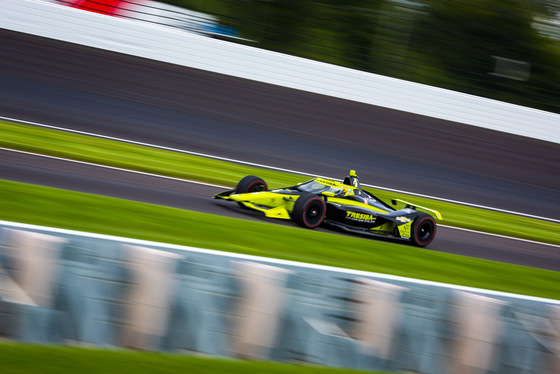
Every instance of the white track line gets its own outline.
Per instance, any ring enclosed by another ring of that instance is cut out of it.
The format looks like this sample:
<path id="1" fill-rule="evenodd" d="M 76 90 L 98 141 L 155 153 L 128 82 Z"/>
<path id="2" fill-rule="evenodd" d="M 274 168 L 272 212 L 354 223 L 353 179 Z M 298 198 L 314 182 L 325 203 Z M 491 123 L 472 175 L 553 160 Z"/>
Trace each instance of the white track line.
<path id="1" fill-rule="evenodd" d="M 309 176 L 313 177 L 317 177 L 318 175 L 295 170 L 275 167 L 267 165 L 249 162 L 218 156 L 168 147 L 125 139 L 87 132 L 39 123 L 0 116 L 0 120 L 4 120 L 8 121 L 21 123 L 73 133 L 138 145 L 192 155 L 245 165 L 279 171 Z M 363 186 L 425 198 L 467 206 L 520 216 L 558 223 L 560 223 L 560 219 L 557 219 L 508 210 L 459 201 L 407 191 L 390 188 L 376 185 L 362 184 Z M 328 176 L 321 176 L 330 179 L 338 179 Z"/>
<path id="2" fill-rule="evenodd" d="M 226 189 L 230 188 L 230 187 L 218 185 L 202 182 L 190 180 L 174 177 L 156 174 L 134 170 L 121 168 L 88 162 L 64 158 L 60 157 L 41 154 L 25 151 L 17 150 L 1 147 L 0 146 L 0 150 L 9 151 L 24 154 L 41 157 L 63 161 L 92 166 L 114 170 L 149 176 L 165 179 L 179 181 L 187 183 L 195 184 L 213 187 L 217 188 Z"/>
<path id="3" fill-rule="evenodd" d="M 560 248 L 560 245 L 552 244 L 553 243 L 540 242 L 532 240 L 520 238 L 511 237 L 499 234 L 490 233 L 486 232 L 482 232 L 475 230 L 470 229 L 451 226 L 438 224 L 437 226 L 446 228 L 456 230 L 491 236 L 499 238 L 508 239 L 524 242 L 532 244 L 542 245 Z"/>
<path id="4" fill-rule="evenodd" d="M 224 189 L 228 189 L 232 187 L 218 185 L 202 182 L 184 179 L 139 171 L 115 167 L 87 162 L 53 156 L 40 154 L 26 151 L 17 150 L 1 147 L 0 150 L 9 151 L 24 154 L 41 157 L 63 161 L 97 167 L 143 175 L 172 180 L 218 188 Z M 484 232 L 468 229 L 444 225 L 438 225 L 442 227 L 455 230 L 465 231 L 478 234 L 491 236 L 518 241 L 541 245 L 543 245 L 560 248 L 560 245 L 550 244 L 552 243 L 539 242 L 531 240 Z"/>

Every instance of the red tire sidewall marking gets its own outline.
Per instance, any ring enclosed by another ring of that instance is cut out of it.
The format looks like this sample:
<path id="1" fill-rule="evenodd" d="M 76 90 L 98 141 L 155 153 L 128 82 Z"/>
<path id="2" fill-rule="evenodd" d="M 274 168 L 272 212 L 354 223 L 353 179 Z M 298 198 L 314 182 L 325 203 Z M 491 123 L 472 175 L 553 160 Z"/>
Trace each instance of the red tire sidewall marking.
<path id="1" fill-rule="evenodd" d="M 322 220 L 318 223 L 314 225 L 309 225 L 307 219 L 306 220 L 306 215 L 307 209 L 310 204 L 315 201 L 320 201 L 322 206 L 323 206 L 323 215 L 324 213 L 325 207 L 322 199 L 318 198 L 314 198 L 307 202 L 307 203 L 304 209 L 303 210 L 303 219 L 307 227 L 312 228 L 318 227 Z"/>
<path id="2" fill-rule="evenodd" d="M 429 217 L 423 217 L 418 223 L 415 228 L 414 235 L 416 239 L 416 242 L 424 246 L 428 244 L 432 241 L 435 236 L 436 232 L 436 227 L 435 223 L 433 219 Z M 418 231 L 421 226 L 421 225 L 424 220 L 428 220 L 432 223 L 433 231 L 433 232 L 428 241 L 424 242 L 419 240 L 418 235 Z"/>
<path id="3" fill-rule="evenodd" d="M 261 184 L 264 185 L 264 189 L 267 190 L 267 185 L 264 183 L 260 181 L 256 181 L 252 183 L 251 183 L 247 188 L 245 192 L 249 192 L 253 186 L 257 184 Z"/>

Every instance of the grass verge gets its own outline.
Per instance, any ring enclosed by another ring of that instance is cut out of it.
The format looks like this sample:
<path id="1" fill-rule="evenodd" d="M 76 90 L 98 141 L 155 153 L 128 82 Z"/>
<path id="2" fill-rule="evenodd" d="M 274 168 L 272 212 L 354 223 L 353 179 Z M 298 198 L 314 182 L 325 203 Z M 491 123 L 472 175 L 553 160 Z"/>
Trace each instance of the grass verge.
<path id="1" fill-rule="evenodd" d="M 331 368 L 307 365 L 293 365 L 268 362 L 212 358 L 160 353 L 59 346 L 49 346 L 43 345 L 2 342 L 0 346 L 0 365 L 2 374 L 37 373 L 46 374 L 84 373 L 123 374 L 129 373 L 133 374 L 172 373 L 207 374 L 221 373 L 240 374 L 254 373 L 287 374 L 322 374 L 367 373 L 374 374 L 376 372 Z"/>
<path id="2" fill-rule="evenodd" d="M 106 197 L 0 180 L 0 219 L 33 224 L 183 245 L 353 269 L 375 272 L 494 290 L 555 299 L 560 299 L 560 272 L 550 271 L 454 255 L 381 241 L 301 229 L 296 227 L 219 216 Z"/>
<path id="3" fill-rule="evenodd" d="M 0 147 L 21 150 L 122 168 L 228 186 L 234 186 L 244 175 L 255 174 L 266 180 L 270 187 L 274 188 L 292 185 L 307 179 L 303 176 L 253 167 L 180 153 L 59 131 L 0 121 Z M 444 219 L 441 223 L 452 226 L 556 244 L 560 244 L 560 224 L 481 209 L 374 189 L 368 189 L 386 202 L 392 198 L 400 198 L 441 211 Z"/>

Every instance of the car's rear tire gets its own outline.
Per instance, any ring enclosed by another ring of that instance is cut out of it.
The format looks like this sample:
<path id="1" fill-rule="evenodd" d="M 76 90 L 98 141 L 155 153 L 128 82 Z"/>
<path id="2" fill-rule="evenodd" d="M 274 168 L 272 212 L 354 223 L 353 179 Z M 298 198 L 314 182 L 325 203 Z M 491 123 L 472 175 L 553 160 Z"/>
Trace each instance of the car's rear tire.
<path id="1" fill-rule="evenodd" d="M 264 191 L 268 189 L 268 187 L 265 181 L 257 176 L 250 175 L 241 179 L 237 185 L 235 191 L 236 194 L 245 193 Z"/>
<path id="2" fill-rule="evenodd" d="M 414 221 L 411 228 L 411 240 L 414 245 L 421 247 L 428 245 L 434 238 L 437 230 L 437 226 L 435 221 L 433 217 L 426 213 L 420 212 L 417 217 Z"/>
<path id="3" fill-rule="evenodd" d="M 310 194 L 305 194 L 299 197 L 294 204 L 292 216 L 295 222 L 299 225 L 306 228 L 312 229 L 320 225 L 324 218 L 326 210 L 326 205 L 323 199 L 319 196 L 309 193 Z"/>

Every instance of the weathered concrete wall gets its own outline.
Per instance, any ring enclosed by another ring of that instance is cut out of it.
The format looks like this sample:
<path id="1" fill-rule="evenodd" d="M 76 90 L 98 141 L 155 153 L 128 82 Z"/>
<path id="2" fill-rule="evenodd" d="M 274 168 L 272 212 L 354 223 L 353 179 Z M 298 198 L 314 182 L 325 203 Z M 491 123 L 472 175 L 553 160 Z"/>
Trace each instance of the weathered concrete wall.
<path id="1" fill-rule="evenodd" d="M 446 373 L 547 374 L 558 373 L 560 359 L 560 301 L 500 293 L 391 276 L 198 249 L 24 225 L 0 221 L 0 301 L 0 336 L 24 341 L 50 343 L 87 344 L 212 355 L 222 357 L 254 358 L 284 362 L 301 361 L 322 365 L 379 370 L 442 374 Z"/>

